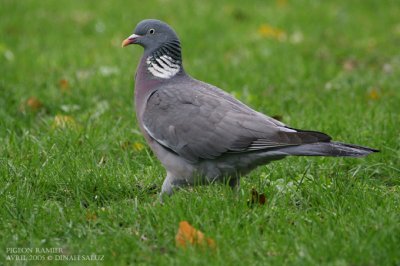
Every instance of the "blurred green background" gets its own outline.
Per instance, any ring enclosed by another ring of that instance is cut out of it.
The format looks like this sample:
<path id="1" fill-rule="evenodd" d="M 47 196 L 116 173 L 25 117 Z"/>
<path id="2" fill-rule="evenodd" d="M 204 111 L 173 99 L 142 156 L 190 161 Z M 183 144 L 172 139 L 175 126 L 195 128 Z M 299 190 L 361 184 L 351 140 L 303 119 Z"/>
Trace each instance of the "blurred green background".
<path id="1" fill-rule="evenodd" d="M 251 1 L 102 1 L 0 0 L 0 205 L 0 261 L 13 264 L 6 247 L 61 247 L 65 254 L 104 254 L 104 264 L 264 264 L 394 265 L 400 263 L 399 161 L 400 55 L 400 3 L 394 0 L 310 1 L 303 0 Z M 291 158 L 258 169 L 245 179 L 238 196 L 222 185 L 194 188 L 179 192 L 161 206 L 157 197 L 165 172 L 146 145 L 137 125 L 133 105 L 133 76 L 143 48 L 131 46 L 121 49 L 121 41 L 132 33 L 137 23 L 145 18 L 157 18 L 165 21 L 176 30 L 181 39 L 185 70 L 194 77 L 220 87 L 257 110 L 279 119 L 293 127 L 323 131 L 337 140 L 378 148 L 382 151 L 365 159 Z M 205 253 L 195 247 L 185 251 L 175 246 L 175 235 L 180 220 L 187 220 L 217 242 L 216 252 Z M 267 195 L 267 204 L 250 208 L 247 203 L 252 187 Z M 29 261 L 30 264 L 55 263 L 48 261 Z"/>

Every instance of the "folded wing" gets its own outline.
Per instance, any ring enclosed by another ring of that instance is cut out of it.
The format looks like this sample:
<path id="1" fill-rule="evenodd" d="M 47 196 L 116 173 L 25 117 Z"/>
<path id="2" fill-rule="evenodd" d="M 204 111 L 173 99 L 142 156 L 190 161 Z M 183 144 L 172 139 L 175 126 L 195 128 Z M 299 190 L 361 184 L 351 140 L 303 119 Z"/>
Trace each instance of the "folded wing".
<path id="1" fill-rule="evenodd" d="M 327 135 L 319 132 L 292 129 L 277 121 L 251 109 L 224 92 L 215 88 L 211 89 L 201 85 L 196 89 L 189 89 L 184 86 L 168 86 L 155 91 L 148 99 L 143 118 L 144 127 L 150 136 L 162 145 L 189 161 L 195 162 L 202 159 L 214 159 L 226 153 L 241 153 L 286 147 L 318 142 L 329 142 L 331 138 Z"/>

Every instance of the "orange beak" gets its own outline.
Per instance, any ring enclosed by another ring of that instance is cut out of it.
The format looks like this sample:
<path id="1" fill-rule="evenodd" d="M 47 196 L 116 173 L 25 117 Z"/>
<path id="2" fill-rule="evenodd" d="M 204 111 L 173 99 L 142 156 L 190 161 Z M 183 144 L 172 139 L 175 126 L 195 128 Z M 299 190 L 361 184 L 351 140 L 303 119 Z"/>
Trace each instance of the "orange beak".
<path id="1" fill-rule="evenodd" d="M 141 36 L 134 34 L 132 34 L 132 35 L 127 38 L 128 39 L 123 40 L 122 45 L 120 46 L 124 47 L 128 45 L 136 43 L 137 38 Z"/>

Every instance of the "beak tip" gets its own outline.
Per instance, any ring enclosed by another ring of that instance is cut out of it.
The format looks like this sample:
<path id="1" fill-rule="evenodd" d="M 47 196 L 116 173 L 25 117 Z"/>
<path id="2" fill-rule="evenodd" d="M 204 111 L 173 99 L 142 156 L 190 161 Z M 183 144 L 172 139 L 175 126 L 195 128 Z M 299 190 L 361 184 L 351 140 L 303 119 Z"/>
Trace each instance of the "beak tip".
<path id="1" fill-rule="evenodd" d="M 132 44 L 136 44 L 137 42 L 137 38 L 142 36 L 139 35 L 133 34 L 124 40 L 123 41 L 121 45 L 122 48 L 128 45 Z"/>
<path id="2" fill-rule="evenodd" d="M 121 46 L 122 48 L 130 44 L 131 43 L 129 39 L 125 39 L 122 43 Z"/>

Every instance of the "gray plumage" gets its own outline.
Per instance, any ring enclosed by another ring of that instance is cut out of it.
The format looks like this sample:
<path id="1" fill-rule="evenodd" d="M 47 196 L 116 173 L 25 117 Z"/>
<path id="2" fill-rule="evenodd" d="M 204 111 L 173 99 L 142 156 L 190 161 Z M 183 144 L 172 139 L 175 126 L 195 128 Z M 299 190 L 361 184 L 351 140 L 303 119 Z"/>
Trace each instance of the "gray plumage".
<path id="1" fill-rule="evenodd" d="M 134 33 L 125 40 L 122 45 L 138 44 L 144 47 L 144 54 L 138 66 L 135 78 L 135 106 L 141 131 L 152 149 L 167 171 L 167 175 L 162 187 L 162 193 L 172 194 L 174 187 L 186 185 L 203 184 L 226 180 L 231 186 L 239 185 L 239 178 L 260 165 L 292 155 L 299 156 L 334 156 L 361 157 L 377 151 L 371 148 L 331 141 L 331 137 L 321 132 L 294 129 L 278 121 L 252 109 L 225 92 L 214 86 L 194 79 L 184 72 L 179 39 L 173 29 L 160 20 L 144 20 L 137 25 Z"/>

